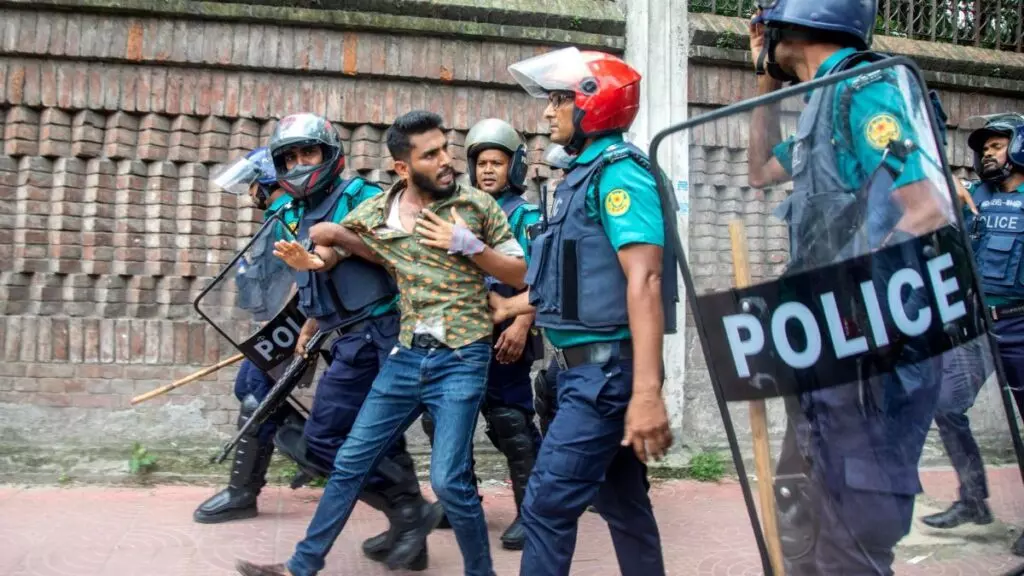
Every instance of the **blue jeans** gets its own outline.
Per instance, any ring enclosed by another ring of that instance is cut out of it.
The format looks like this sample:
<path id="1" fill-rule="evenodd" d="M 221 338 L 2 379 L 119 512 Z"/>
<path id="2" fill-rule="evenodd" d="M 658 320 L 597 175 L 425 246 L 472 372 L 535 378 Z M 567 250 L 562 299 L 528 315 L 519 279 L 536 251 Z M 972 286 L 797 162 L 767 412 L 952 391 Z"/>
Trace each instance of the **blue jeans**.
<path id="1" fill-rule="evenodd" d="M 620 572 L 625 576 L 664 576 L 665 571 L 658 527 L 648 495 L 647 469 L 630 447 L 621 447 L 626 409 L 632 395 L 632 361 L 614 357 L 605 364 L 586 364 L 559 371 L 557 378 L 557 411 L 544 438 L 528 484 L 521 514 L 526 540 L 521 559 L 520 574 L 526 576 L 565 576 L 569 574 L 576 543 L 578 518 L 593 503 L 608 525 Z"/>
<path id="2" fill-rule="evenodd" d="M 334 462 L 334 468 L 306 534 L 287 564 L 288 569 L 294 576 L 310 576 L 322 569 L 327 555 L 344 526 L 371 471 L 375 469 L 385 452 L 426 409 L 436 424 L 430 476 L 433 490 L 442 503 L 462 552 L 465 576 L 494 576 L 487 527 L 471 474 L 470 453 L 479 411 L 485 394 L 487 370 L 491 354 L 490 342 L 482 341 L 453 350 L 397 347 L 388 357 Z"/>

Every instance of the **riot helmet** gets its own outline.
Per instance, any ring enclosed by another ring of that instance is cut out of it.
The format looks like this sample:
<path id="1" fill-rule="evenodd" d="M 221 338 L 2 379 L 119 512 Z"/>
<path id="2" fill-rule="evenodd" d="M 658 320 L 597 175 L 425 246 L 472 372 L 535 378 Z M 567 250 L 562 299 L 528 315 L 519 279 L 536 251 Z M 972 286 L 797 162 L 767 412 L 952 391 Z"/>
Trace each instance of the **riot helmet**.
<path id="1" fill-rule="evenodd" d="M 967 142 L 969 147 L 973 152 L 973 166 L 975 171 L 983 181 L 995 183 L 1001 182 L 1010 176 L 1015 169 L 1024 174 L 1024 116 L 1012 113 L 1004 113 L 994 115 L 973 117 L 968 120 L 968 126 L 978 126 L 969 134 Z M 1006 153 L 1006 161 L 996 170 L 990 171 L 987 175 L 984 166 L 984 147 L 991 137 L 1006 137 L 1009 141 Z"/>
<path id="2" fill-rule="evenodd" d="M 278 186 L 275 169 L 267 147 L 261 147 L 253 150 L 229 165 L 214 178 L 214 184 L 226 191 L 239 195 L 246 194 L 251 194 L 257 207 L 261 209 L 266 209 L 271 195 Z"/>
<path id="3" fill-rule="evenodd" d="M 613 55 L 595 51 L 581 51 L 574 47 L 568 47 L 530 58 L 511 65 L 509 71 L 518 83 L 533 97 L 547 98 L 553 93 L 566 93 L 571 95 L 574 106 L 573 121 L 574 134 L 565 149 L 574 154 L 581 151 L 585 140 L 606 134 L 626 132 L 635 119 L 639 109 L 641 75 L 623 60 Z"/>
<path id="4" fill-rule="evenodd" d="M 507 171 L 507 187 L 520 194 L 526 190 L 527 165 L 526 158 L 526 145 L 519 133 L 509 123 L 496 118 L 489 118 L 476 123 L 470 130 L 466 138 L 465 144 L 469 166 L 469 183 L 474 187 L 478 186 L 475 167 L 477 159 L 480 153 L 486 150 L 497 149 L 507 153 L 509 160 Z"/>
<path id="5" fill-rule="evenodd" d="M 280 121 L 269 141 L 269 150 L 281 185 L 293 198 L 304 199 L 316 194 L 329 191 L 344 169 L 345 160 L 340 136 L 336 128 L 325 118 L 309 113 L 288 115 Z M 286 156 L 290 150 L 317 145 L 323 154 L 320 163 L 314 165 L 296 164 L 289 170 L 286 163 Z"/>
<path id="6" fill-rule="evenodd" d="M 785 39 L 802 39 L 819 42 L 826 41 L 865 50 L 871 46 L 877 11 L 877 0 L 756 0 L 761 12 L 753 21 L 763 23 L 765 27 L 764 42 L 761 55 L 757 56 L 759 70 L 763 69 L 772 77 L 780 81 L 797 82 L 797 78 L 781 69 L 776 59 L 775 52 L 780 42 Z"/>

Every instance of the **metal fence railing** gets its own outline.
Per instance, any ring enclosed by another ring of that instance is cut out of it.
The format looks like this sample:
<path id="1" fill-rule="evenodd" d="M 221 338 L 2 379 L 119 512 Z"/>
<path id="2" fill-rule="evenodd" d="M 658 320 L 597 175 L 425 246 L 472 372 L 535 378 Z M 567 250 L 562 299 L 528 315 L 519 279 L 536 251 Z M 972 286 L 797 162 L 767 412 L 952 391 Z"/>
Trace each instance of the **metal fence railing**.
<path id="1" fill-rule="evenodd" d="M 998 50 L 1024 52 L 1024 0 L 879 0 L 879 13 L 875 28 L 876 34 L 980 47 Z M 755 0 L 690 0 L 689 7 L 692 12 L 709 13 L 747 18 L 754 12 Z"/>

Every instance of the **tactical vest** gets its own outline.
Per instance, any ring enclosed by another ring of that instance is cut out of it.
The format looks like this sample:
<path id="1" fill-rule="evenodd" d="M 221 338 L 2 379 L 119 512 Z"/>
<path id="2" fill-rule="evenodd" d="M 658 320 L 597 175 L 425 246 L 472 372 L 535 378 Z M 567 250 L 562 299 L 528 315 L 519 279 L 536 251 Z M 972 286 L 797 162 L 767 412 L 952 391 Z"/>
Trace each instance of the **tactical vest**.
<path id="1" fill-rule="evenodd" d="M 896 176 L 883 164 L 873 173 L 861 172 L 862 188 L 850 188 L 839 172 L 836 148 L 843 147 L 853 151 L 853 137 L 849 121 L 843 121 L 836 127 L 833 118 L 848 119 L 852 98 L 859 90 L 876 82 L 890 81 L 891 70 L 881 69 L 851 80 L 840 97 L 838 114 L 835 108 L 837 83 L 815 90 L 799 118 L 792 148 L 792 170 L 793 192 L 777 208 L 773 215 L 789 223 L 791 272 L 865 254 L 878 247 L 899 219 L 903 209 L 891 198 L 891 184 Z M 861 62 L 882 60 L 890 56 L 872 52 L 857 52 L 839 62 L 828 74 L 837 74 Z M 929 99 L 940 119 L 946 117 L 933 91 Z"/>
<path id="2" fill-rule="evenodd" d="M 1024 250 L 1024 195 L 1017 191 L 1006 193 L 988 183 L 983 182 L 977 187 L 972 195 L 979 212 L 974 223 L 978 225 L 978 237 L 974 244 L 982 286 L 986 295 L 1024 301 L 1024 271 L 1020 267 Z"/>
<path id="3" fill-rule="evenodd" d="M 300 309 L 307 317 L 316 318 L 320 330 L 330 330 L 350 325 L 368 318 L 374 307 L 385 300 L 394 298 L 398 293 L 397 284 L 383 267 L 357 257 L 343 259 L 328 272 L 299 271 L 296 275 Z M 299 224 L 298 237 L 301 242 L 308 238 L 310 228 L 317 223 L 335 221 L 334 216 L 345 201 L 349 210 L 355 207 L 355 199 L 366 182 L 358 177 L 340 183 L 326 198 L 316 205 L 307 208 Z"/>
<path id="4" fill-rule="evenodd" d="M 554 212 L 547 222 L 547 226 L 531 243 L 531 260 L 525 281 L 530 287 L 530 302 L 536 309 L 536 324 L 544 328 L 608 333 L 628 326 L 626 287 L 627 281 L 615 251 L 600 221 L 587 215 L 586 200 L 589 193 L 599 198 L 600 174 L 607 165 L 630 158 L 646 169 L 651 165 L 645 154 L 632 144 L 623 142 L 612 145 L 590 164 L 575 164 L 556 189 Z M 678 301 L 677 266 L 673 228 L 669 227 L 669 219 L 676 215 L 663 207 L 665 237 L 661 288 L 666 334 L 676 333 L 676 305 Z"/>

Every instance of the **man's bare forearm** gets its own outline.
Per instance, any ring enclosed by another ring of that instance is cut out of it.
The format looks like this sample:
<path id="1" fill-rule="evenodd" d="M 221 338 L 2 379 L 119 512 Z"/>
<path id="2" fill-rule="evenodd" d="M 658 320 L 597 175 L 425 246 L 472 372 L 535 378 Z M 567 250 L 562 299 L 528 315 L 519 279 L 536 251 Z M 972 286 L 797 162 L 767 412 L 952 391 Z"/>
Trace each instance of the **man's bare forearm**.
<path id="1" fill-rule="evenodd" d="M 341 248 L 352 255 L 357 256 L 372 262 L 382 263 L 377 254 L 371 250 L 358 234 L 342 225 L 332 223 L 325 226 L 328 231 L 326 246 L 337 246 Z M 340 261 L 340 255 L 338 257 Z"/>
<path id="2" fill-rule="evenodd" d="M 517 317 L 528 314 L 531 315 L 531 322 L 537 310 L 529 302 L 529 292 L 527 291 L 512 297 L 505 300 L 505 309 L 508 317 Z"/>
<path id="3" fill-rule="evenodd" d="M 635 276 L 627 279 L 627 307 L 630 330 L 633 342 L 634 366 L 634 394 L 654 393 L 660 395 L 661 387 L 653 388 L 654 384 L 662 382 L 662 356 L 664 325 L 664 317 L 661 299 L 661 275 L 652 271 L 646 274 Z"/>
<path id="4" fill-rule="evenodd" d="M 759 188 L 772 184 L 775 179 L 768 169 L 768 164 L 773 158 L 772 150 L 782 140 L 781 135 L 779 108 L 778 102 L 770 105 L 757 106 L 752 112 L 749 133 L 748 160 L 749 174 L 748 178 L 751 186 Z M 767 75 L 757 76 L 758 95 L 767 94 L 781 88 L 781 82 Z"/>
<path id="5" fill-rule="evenodd" d="M 517 289 L 521 289 L 525 287 L 526 262 L 523 258 L 506 255 L 486 245 L 483 252 L 471 257 L 474 264 L 487 273 L 500 281 Z"/>

